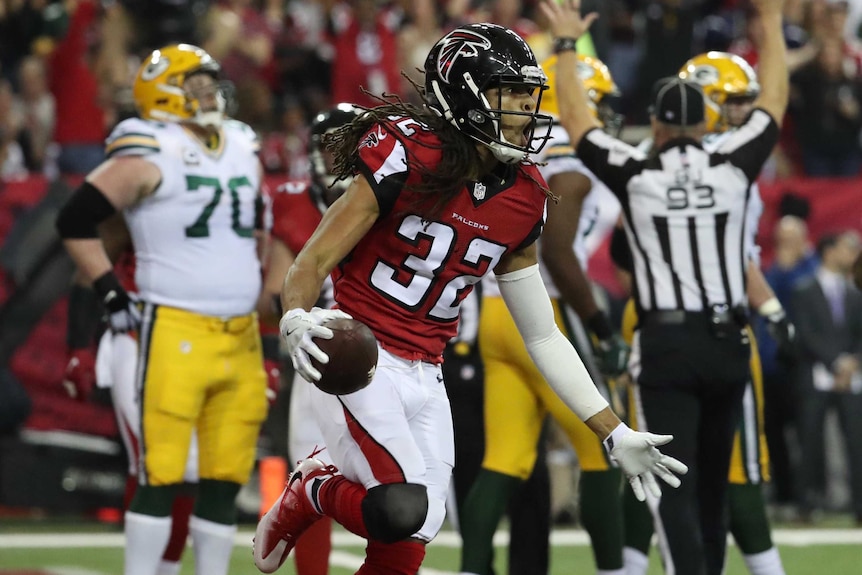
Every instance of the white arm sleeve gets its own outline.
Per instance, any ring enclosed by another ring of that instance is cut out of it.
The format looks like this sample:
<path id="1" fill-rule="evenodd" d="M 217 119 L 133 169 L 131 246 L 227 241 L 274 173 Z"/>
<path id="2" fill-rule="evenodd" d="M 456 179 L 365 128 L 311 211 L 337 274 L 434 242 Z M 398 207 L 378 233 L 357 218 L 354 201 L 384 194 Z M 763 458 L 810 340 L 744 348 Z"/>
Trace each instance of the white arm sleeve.
<path id="1" fill-rule="evenodd" d="M 568 339 L 564 336 L 555 323 L 552 305 L 537 265 L 496 276 L 500 292 L 526 345 L 529 354 L 548 383 L 561 399 L 581 420 L 585 421 L 609 405 L 597 389 L 581 359 Z"/>

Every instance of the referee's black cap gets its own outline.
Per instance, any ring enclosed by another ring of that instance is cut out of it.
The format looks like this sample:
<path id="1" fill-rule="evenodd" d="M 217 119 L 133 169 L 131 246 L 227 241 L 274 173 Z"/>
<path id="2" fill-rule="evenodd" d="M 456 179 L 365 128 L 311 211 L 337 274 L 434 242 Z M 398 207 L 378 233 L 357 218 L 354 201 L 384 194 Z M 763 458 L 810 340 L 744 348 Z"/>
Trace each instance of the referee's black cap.
<path id="1" fill-rule="evenodd" d="M 705 121 L 705 103 L 703 91 L 700 85 L 695 82 L 673 76 L 660 79 L 653 85 L 653 96 L 650 112 L 659 122 L 683 127 L 696 125 Z"/>

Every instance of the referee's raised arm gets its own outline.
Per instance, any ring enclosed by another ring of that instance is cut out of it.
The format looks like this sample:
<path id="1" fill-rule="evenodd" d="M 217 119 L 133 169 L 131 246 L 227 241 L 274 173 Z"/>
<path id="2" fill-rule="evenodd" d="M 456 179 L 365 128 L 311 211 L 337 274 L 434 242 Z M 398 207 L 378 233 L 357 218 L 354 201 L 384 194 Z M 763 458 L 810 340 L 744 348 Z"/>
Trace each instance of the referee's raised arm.
<path id="1" fill-rule="evenodd" d="M 763 34 L 759 47 L 758 74 L 761 86 L 761 92 L 752 107 L 764 109 L 771 116 L 778 126 L 781 126 L 788 102 L 789 84 L 789 74 L 787 63 L 786 50 L 782 26 L 782 9 L 784 4 L 783 0 L 750 0 L 760 14 L 763 30 Z"/>
<path id="2" fill-rule="evenodd" d="M 553 0 L 545 0 L 539 5 L 547 17 L 554 37 L 554 51 L 558 57 L 555 92 L 559 101 L 559 121 L 569 134 L 571 146 L 576 149 L 584 135 L 591 129 L 601 127 L 600 121 L 590 112 L 589 100 L 582 83 L 577 76 L 577 58 L 575 50 L 576 40 L 588 30 L 593 21 L 599 16 L 594 12 L 581 17 L 580 12 L 580 0 L 573 0 L 558 4 Z"/>

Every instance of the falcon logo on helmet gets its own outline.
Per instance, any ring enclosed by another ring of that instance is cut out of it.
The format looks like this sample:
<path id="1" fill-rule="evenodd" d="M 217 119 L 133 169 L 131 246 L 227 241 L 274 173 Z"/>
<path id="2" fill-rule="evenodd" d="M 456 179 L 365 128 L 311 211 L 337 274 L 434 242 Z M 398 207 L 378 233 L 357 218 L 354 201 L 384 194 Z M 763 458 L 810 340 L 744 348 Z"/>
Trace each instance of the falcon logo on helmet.
<path id="1" fill-rule="evenodd" d="M 550 116 L 540 113 L 542 92 L 548 88 L 546 78 L 528 44 L 517 34 L 505 27 L 490 23 L 477 23 L 459 27 L 441 38 L 429 52 L 425 62 L 425 87 L 424 94 L 426 105 L 439 116 L 463 133 L 489 149 L 497 160 L 506 163 L 516 163 L 525 160 L 529 154 L 538 153 L 546 142 L 552 125 Z M 535 99 L 535 105 L 523 110 L 502 108 L 504 90 L 529 91 Z M 509 142 L 503 132 L 503 125 L 508 122 L 522 121 L 526 117 L 524 133 Z M 490 102 L 485 92 L 496 88 L 494 100 Z M 542 125 L 542 135 L 535 135 L 537 125 Z"/>
<path id="2" fill-rule="evenodd" d="M 480 51 L 491 48 L 491 41 L 480 34 L 469 30 L 456 29 L 443 39 L 437 63 L 437 72 L 441 79 L 448 84 L 450 71 L 455 63 L 460 57 L 475 58 L 479 55 Z"/>

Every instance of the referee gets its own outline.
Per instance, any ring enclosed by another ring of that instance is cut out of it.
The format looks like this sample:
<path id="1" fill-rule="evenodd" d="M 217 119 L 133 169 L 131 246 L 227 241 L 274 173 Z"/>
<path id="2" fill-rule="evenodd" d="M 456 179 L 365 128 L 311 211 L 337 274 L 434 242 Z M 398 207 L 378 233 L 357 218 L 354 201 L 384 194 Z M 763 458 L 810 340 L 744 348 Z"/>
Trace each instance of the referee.
<path id="1" fill-rule="evenodd" d="M 640 323 L 631 354 L 639 360 L 632 367 L 640 399 L 639 425 L 651 432 L 671 434 L 676 438 L 666 451 L 688 465 L 691 471 L 679 490 L 666 490 L 653 513 L 667 574 L 683 575 L 721 574 L 724 565 L 726 492 L 733 432 L 741 411 L 741 398 L 749 375 L 746 298 L 748 253 L 745 224 L 751 187 L 778 138 L 779 125 L 787 106 L 788 78 L 781 22 L 782 0 L 752 0 L 762 19 L 764 31 L 758 59 L 762 90 L 747 121 L 714 153 L 705 152 L 700 142 L 705 132 L 703 93 L 699 85 L 673 76 L 656 84 L 652 106 L 653 152 L 648 156 L 599 130 L 589 109 L 587 98 L 575 74 L 574 40 L 586 31 L 595 16 L 580 17 L 578 0 L 558 6 L 550 1 L 542 4 L 552 26 L 559 59 L 556 90 L 559 98 L 560 117 L 582 162 L 617 195 L 623 207 L 624 225 L 634 264 L 633 290 Z"/>

